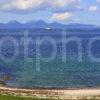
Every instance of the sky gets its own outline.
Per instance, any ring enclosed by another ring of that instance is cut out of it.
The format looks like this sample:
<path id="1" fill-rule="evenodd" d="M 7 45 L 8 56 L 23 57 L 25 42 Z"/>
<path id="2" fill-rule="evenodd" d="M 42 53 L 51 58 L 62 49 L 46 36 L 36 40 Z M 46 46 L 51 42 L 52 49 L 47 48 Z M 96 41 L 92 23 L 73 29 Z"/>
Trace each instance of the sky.
<path id="1" fill-rule="evenodd" d="M 0 0 L 0 23 L 6 23 L 12 20 L 16 20 L 22 23 L 25 23 L 32 20 L 43 20 L 47 22 L 47 23 L 56 22 L 67 24 L 68 23 L 77 23 L 88 24 L 99 25 L 100 27 L 100 0 Z"/>

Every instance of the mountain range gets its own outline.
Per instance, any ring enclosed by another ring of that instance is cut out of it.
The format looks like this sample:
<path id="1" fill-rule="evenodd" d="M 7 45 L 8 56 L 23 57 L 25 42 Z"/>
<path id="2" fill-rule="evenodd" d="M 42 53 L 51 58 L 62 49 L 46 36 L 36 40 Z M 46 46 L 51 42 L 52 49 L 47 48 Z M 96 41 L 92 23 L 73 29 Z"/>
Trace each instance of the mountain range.
<path id="1" fill-rule="evenodd" d="M 67 24 L 63 24 L 55 22 L 51 23 L 46 23 L 45 21 L 41 20 L 37 21 L 30 21 L 26 23 L 23 24 L 17 21 L 11 21 L 7 23 L 0 23 L 0 29 L 15 29 L 30 28 L 38 28 L 43 29 L 44 28 L 59 29 L 63 29 L 61 28 L 66 29 L 64 28 L 69 29 L 85 29 L 83 28 L 88 29 L 89 29 L 93 28 L 91 29 L 96 28 L 100 28 L 99 26 L 93 25 L 83 24 L 75 23 Z"/>

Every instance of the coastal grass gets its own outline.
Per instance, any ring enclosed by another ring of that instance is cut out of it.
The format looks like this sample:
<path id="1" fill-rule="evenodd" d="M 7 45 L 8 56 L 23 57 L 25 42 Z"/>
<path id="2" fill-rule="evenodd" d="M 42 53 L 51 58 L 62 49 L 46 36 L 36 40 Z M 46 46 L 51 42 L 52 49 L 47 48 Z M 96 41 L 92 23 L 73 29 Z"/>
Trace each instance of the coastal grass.
<path id="1" fill-rule="evenodd" d="M 54 100 L 54 99 L 39 99 L 39 98 L 28 98 L 28 97 L 19 97 L 17 96 L 15 97 L 15 96 L 11 96 L 11 95 L 0 95 L 0 100 Z M 84 99 L 81 99 L 81 100 L 99 100 L 99 99 L 95 99 L 94 97 L 93 99 L 86 99 L 84 98 Z M 57 100 L 60 100 L 60 99 L 57 99 Z M 67 99 L 66 100 L 67 100 Z M 68 99 L 69 100 L 69 99 Z M 73 100 L 73 99 L 72 100 Z M 76 100 L 76 99 L 75 99 Z M 79 100 L 80 100 L 80 99 Z"/>
<path id="2" fill-rule="evenodd" d="M 14 97 L 16 96 L 6 95 L 0 95 L 0 100 L 52 100 L 50 99 L 42 99 L 34 98 L 22 97 L 16 97 L 18 96 Z"/>

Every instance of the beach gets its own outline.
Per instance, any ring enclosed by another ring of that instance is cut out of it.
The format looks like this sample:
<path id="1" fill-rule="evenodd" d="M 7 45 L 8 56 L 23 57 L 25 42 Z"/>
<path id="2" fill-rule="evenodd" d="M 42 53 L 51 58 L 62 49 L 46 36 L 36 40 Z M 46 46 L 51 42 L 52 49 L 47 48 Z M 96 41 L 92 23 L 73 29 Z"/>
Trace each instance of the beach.
<path id="1" fill-rule="evenodd" d="M 9 95 L 16 96 L 25 97 L 40 98 L 46 98 L 55 99 L 59 99 L 57 98 L 64 100 L 85 100 L 85 99 L 89 100 L 93 99 L 94 100 L 100 100 L 100 89 L 71 89 L 73 90 L 69 89 L 71 90 L 64 89 L 66 90 L 61 89 L 63 90 L 59 89 L 61 90 L 57 89 L 26 89 L 12 88 L 4 87 L 0 87 L 0 94 L 3 95 Z"/>

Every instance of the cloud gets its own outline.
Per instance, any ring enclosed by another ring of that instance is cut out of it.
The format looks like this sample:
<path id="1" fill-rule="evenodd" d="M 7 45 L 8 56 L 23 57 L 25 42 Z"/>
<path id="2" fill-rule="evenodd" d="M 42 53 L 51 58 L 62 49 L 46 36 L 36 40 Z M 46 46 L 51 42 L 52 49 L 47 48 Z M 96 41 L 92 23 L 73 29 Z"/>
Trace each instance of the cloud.
<path id="1" fill-rule="evenodd" d="M 34 13 L 33 12 L 41 10 L 45 10 L 46 8 L 51 10 L 53 12 L 66 12 L 64 11 L 79 9 L 80 0 L 1 0 L 0 3 L 0 10 L 5 11 L 16 12 L 20 13 L 23 12 L 27 13 L 28 12 Z"/>
<path id="2" fill-rule="evenodd" d="M 0 10 L 7 11 L 14 11 L 12 12 L 16 11 L 14 12 L 20 12 L 18 13 L 23 12 L 35 11 L 41 9 L 42 6 L 44 2 L 44 0 L 6 0 L 8 1 L 3 0 L 6 2 L 1 2 L 0 5 Z"/>
<path id="3" fill-rule="evenodd" d="M 98 11 L 98 7 L 95 5 L 89 7 L 89 11 L 93 12 L 97 12 Z"/>
<path id="4" fill-rule="evenodd" d="M 73 14 L 69 12 L 64 12 L 66 13 L 54 13 L 51 18 L 53 21 L 66 21 L 70 20 L 73 15 Z"/>
<path id="5" fill-rule="evenodd" d="M 100 0 L 97 0 L 95 1 L 100 2 Z"/>
<path id="6" fill-rule="evenodd" d="M 50 0 L 53 1 L 49 4 L 51 4 L 51 9 L 52 7 L 54 11 L 59 12 L 71 11 L 72 10 L 79 9 L 80 4 L 80 0 Z"/>

